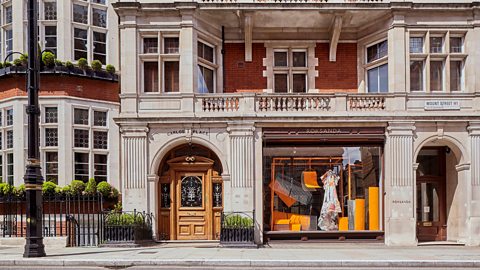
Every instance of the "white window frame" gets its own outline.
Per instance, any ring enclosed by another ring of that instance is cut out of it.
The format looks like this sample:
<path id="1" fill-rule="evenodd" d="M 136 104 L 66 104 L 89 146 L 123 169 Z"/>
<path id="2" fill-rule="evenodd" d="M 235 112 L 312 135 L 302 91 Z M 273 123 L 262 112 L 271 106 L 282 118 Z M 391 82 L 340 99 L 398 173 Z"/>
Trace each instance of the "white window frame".
<path id="1" fill-rule="evenodd" d="M 219 67 L 216 63 L 217 63 L 217 46 L 209 42 L 202 38 L 198 38 L 197 43 L 193 44 L 198 48 L 198 44 L 199 42 L 204 44 L 212 48 L 213 50 L 213 62 L 211 62 L 199 56 L 197 58 L 197 65 L 204 67 L 213 71 L 213 88 L 211 93 L 215 93 L 219 92 L 217 89 L 217 71 Z M 195 70 L 199 71 L 199 69 L 195 67 Z M 198 85 L 196 90 L 195 88 L 196 93 L 198 90 Z M 197 74 L 198 77 L 201 74 Z"/>
<path id="2" fill-rule="evenodd" d="M 388 47 L 387 50 L 387 54 L 384 56 L 378 59 L 368 62 L 368 49 L 369 47 L 377 45 L 383 42 L 387 41 L 387 47 L 388 45 L 388 40 L 387 36 L 382 38 L 366 44 L 363 51 L 365 59 L 364 62 L 364 73 L 365 87 L 366 93 L 373 94 L 377 93 L 382 94 L 388 93 L 390 89 L 388 88 L 386 92 L 380 92 L 382 91 L 374 92 L 370 92 L 368 74 L 369 70 L 380 67 L 381 66 L 387 64 L 388 66 Z M 387 75 L 387 80 L 391 79 L 389 78 L 388 77 L 388 73 Z"/>
<path id="3" fill-rule="evenodd" d="M 309 90 L 309 74 L 308 48 L 294 47 L 290 47 L 288 48 L 273 48 L 273 60 L 272 64 L 273 72 L 273 77 L 276 74 L 287 74 L 287 93 L 289 94 L 294 93 L 293 88 L 293 74 L 301 74 L 305 75 L 306 94 Z M 305 67 L 293 67 L 293 52 L 301 52 L 305 53 L 305 63 L 306 63 Z M 275 66 L 275 52 L 287 52 L 287 66 Z M 273 86 L 272 90 L 275 94 L 275 81 L 273 78 Z"/>

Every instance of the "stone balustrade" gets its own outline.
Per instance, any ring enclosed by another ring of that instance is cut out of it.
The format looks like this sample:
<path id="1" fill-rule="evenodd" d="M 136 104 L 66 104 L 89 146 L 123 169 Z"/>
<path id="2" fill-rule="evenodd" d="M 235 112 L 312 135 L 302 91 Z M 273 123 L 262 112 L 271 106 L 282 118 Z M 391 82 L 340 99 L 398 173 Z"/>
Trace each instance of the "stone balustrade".
<path id="1" fill-rule="evenodd" d="M 356 95 L 352 96 L 348 96 L 348 102 L 349 110 L 354 111 L 382 111 L 386 109 L 386 96 L 380 95 Z"/>

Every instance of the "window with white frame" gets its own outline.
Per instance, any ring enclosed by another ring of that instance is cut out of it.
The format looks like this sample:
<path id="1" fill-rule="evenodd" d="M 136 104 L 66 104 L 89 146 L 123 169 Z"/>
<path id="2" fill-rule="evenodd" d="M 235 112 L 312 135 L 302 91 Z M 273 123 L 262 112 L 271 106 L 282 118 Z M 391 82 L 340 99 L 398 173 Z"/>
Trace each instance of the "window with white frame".
<path id="1" fill-rule="evenodd" d="M 98 182 L 107 180 L 108 164 L 108 134 L 108 111 L 104 110 L 88 108 L 74 108 L 74 171 L 76 180 L 88 181 L 89 178 L 93 177 Z"/>
<path id="2" fill-rule="evenodd" d="M 76 60 L 83 58 L 90 62 L 93 60 L 99 60 L 102 64 L 106 64 L 107 58 L 107 29 L 108 25 L 106 0 L 74 0 L 72 5 L 74 41 L 73 40 L 74 58 Z"/>
<path id="3" fill-rule="evenodd" d="M 13 49 L 13 32 L 10 25 L 10 27 L 6 29 L 5 30 L 5 39 L 4 37 L 5 43 L 5 57 L 11 53 L 12 53 Z M 14 56 L 10 55 L 7 60 L 10 61 L 12 61 Z"/>
<path id="4" fill-rule="evenodd" d="M 388 92 L 388 42 L 389 41 L 385 40 L 366 47 L 366 57 L 367 91 L 370 93 L 381 93 Z"/>
<path id="5" fill-rule="evenodd" d="M 13 185 L 14 183 L 14 154 L 10 152 L 6 154 L 7 158 L 6 166 L 7 168 L 6 176 L 7 178 L 7 183 L 10 183 L 8 184 Z"/>
<path id="6" fill-rule="evenodd" d="M 45 152 L 45 180 L 48 181 L 53 182 L 58 184 L 58 152 L 57 152 L 47 151 L 49 152 Z"/>
<path id="7" fill-rule="evenodd" d="M 286 48 L 284 49 L 274 49 L 273 54 L 273 89 L 275 93 L 303 93 L 307 92 L 308 86 L 308 80 L 307 49 Z"/>
<path id="8" fill-rule="evenodd" d="M 142 37 L 142 46 L 143 50 L 140 56 L 142 62 L 143 78 L 143 92 L 162 92 L 164 93 L 179 92 L 179 61 L 180 57 L 179 52 L 179 38 L 176 34 L 162 33 L 157 33 Z"/>
<path id="9" fill-rule="evenodd" d="M 451 92 L 462 91 L 464 87 L 464 66 L 466 55 L 464 52 L 464 33 L 460 33 L 453 31 L 442 32 L 432 31 L 426 31 L 416 32 L 414 31 L 410 33 L 409 49 L 410 65 L 410 75 L 409 77 L 410 91 L 439 92 Z"/>
<path id="10" fill-rule="evenodd" d="M 42 123 L 41 125 L 43 137 L 43 146 L 44 166 L 45 180 L 53 182 L 58 184 L 58 130 L 58 108 L 53 106 L 47 106 L 43 108 Z"/>
<path id="11" fill-rule="evenodd" d="M 13 147 L 14 143 L 13 122 L 14 110 L 10 107 L 0 109 L 0 173 L 0 182 L 6 182 L 13 185 L 14 177 L 14 164 Z"/>
<path id="12" fill-rule="evenodd" d="M 197 44 L 198 66 L 197 71 L 198 75 L 197 88 L 197 93 L 215 93 L 216 67 L 215 60 L 215 46 L 207 44 L 206 42 L 198 41 Z"/>

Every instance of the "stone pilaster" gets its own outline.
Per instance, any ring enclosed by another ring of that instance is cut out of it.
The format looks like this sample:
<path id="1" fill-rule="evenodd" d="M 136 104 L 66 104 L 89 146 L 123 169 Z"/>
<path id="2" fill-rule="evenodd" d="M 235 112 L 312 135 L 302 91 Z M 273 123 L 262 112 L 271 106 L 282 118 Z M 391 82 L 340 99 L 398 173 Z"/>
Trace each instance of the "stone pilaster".
<path id="1" fill-rule="evenodd" d="M 468 210 L 467 221 L 469 230 L 467 242 L 468 245 L 476 246 L 480 245 L 480 122 L 470 122 L 468 128 L 470 139 L 470 149 L 471 155 L 470 162 L 470 174 L 471 178 L 470 184 L 468 190 L 467 196 L 469 204 Z"/>
<path id="2" fill-rule="evenodd" d="M 122 126 L 120 130 L 122 138 L 121 143 L 122 152 L 121 156 L 122 172 L 122 179 L 121 183 L 123 196 L 123 206 L 124 210 L 129 211 L 135 209 L 138 211 L 148 211 L 148 202 L 147 181 L 148 157 L 147 146 L 147 137 L 149 129 L 145 126 Z"/>
<path id="3" fill-rule="evenodd" d="M 417 245 L 416 234 L 415 207 L 415 195 L 414 154 L 413 144 L 415 127 L 413 122 L 390 122 L 387 131 L 387 137 L 385 149 L 385 189 L 386 193 L 385 202 L 385 243 L 388 245 Z"/>
<path id="4" fill-rule="evenodd" d="M 229 159 L 231 171 L 231 178 L 230 185 L 232 205 L 236 205 L 236 209 L 230 209 L 230 210 L 251 212 L 253 209 L 253 189 L 255 173 L 254 137 L 254 128 L 253 123 L 241 124 L 229 124 L 227 131 L 229 132 L 230 144 Z"/>
<path id="5" fill-rule="evenodd" d="M 179 78 L 180 78 L 179 82 L 180 92 L 185 93 L 191 93 L 195 92 L 196 83 L 197 77 L 197 66 L 196 61 L 197 51 L 196 35 L 193 27 L 194 25 L 194 7 L 184 7 L 181 11 L 182 20 L 181 25 L 179 42 L 180 63 Z"/>

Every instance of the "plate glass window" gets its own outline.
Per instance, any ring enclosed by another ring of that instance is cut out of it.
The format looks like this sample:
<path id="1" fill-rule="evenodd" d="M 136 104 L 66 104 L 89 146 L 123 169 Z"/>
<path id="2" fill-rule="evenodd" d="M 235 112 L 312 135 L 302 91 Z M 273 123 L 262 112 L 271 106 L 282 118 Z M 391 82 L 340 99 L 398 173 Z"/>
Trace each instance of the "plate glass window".
<path id="1" fill-rule="evenodd" d="M 409 49 L 410 47 L 410 53 L 423 53 L 423 46 L 424 42 L 423 41 L 423 37 L 410 37 L 410 44 Z"/>

